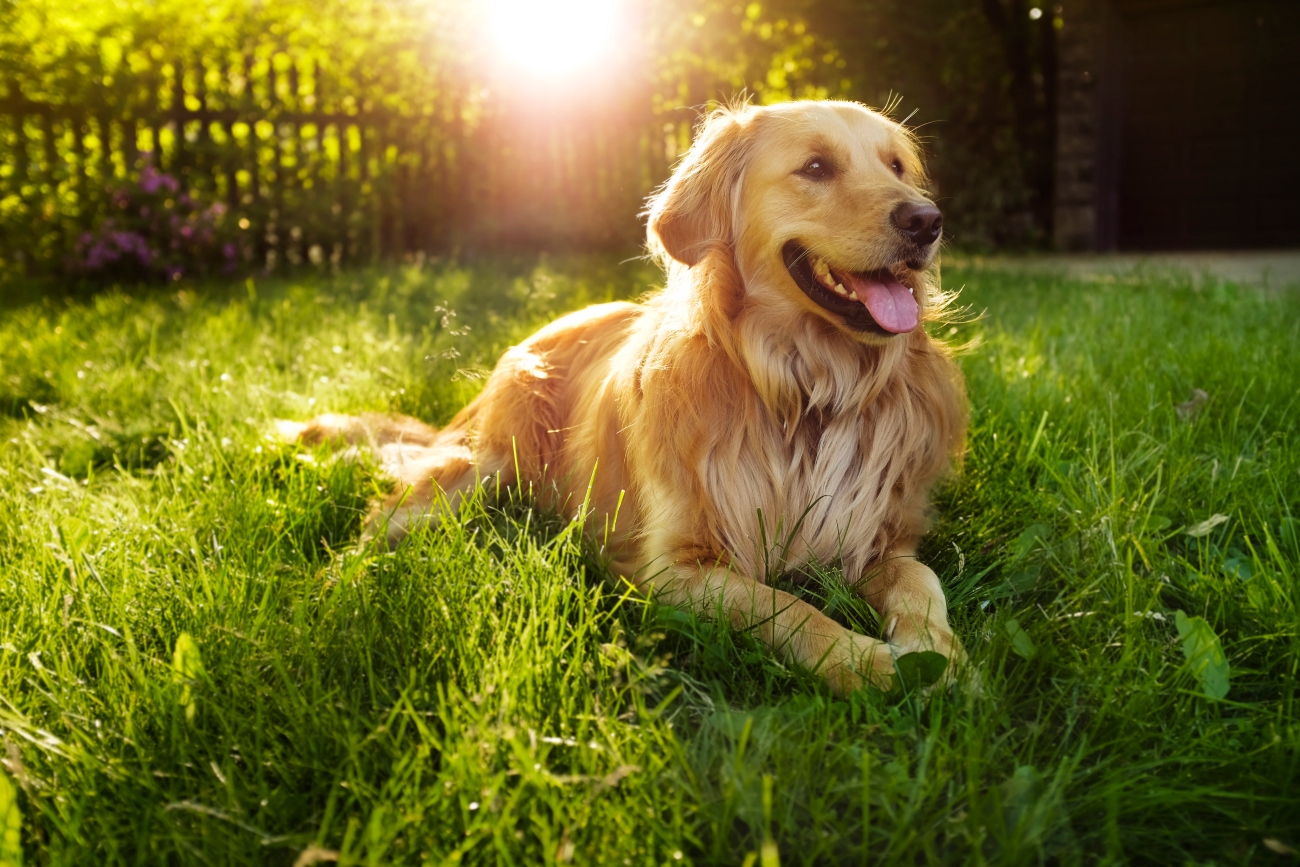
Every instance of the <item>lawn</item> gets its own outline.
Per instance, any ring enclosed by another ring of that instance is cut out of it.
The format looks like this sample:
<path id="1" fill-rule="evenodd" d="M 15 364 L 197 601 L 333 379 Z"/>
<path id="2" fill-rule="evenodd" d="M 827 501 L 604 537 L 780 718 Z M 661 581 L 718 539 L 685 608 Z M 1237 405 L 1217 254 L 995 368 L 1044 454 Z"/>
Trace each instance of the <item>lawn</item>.
<path id="1" fill-rule="evenodd" d="M 164 290 L 108 291 L 88 299 L 0 302 L 0 820 L 20 821 L 24 863 L 314 863 L 879 864 L 1286 863 L 1300 843 L 1300 440 L 1300 291 L 1259 290 L 1162 273 L 1092 280 L 949 267 L 969 314 L 937 330 L 962 350 L 974 415 L 965 469 L 938 493 L 939 519 L 922 552 L 947 586 L 956 628 L 980 673 L 983 690 L 832 697 L 815 676 L 785 666 L 756 640 L 655 605 L 612 583 L 578 526 L 536 511 L 516 492 L 476 496 L 453 521 L 391 552 L 357 547 L 366 502 L 384 488 L 372 465 L 295 452 L 266 438 L 270 421 L 327 411 L 396 410 L 443 422 L 475 391 L 500 351 L 564 309 L 645 292 L 658 278 L 644 263 L 577 258 L 456 267 L 436 265 Z M 832 563 L 796 586 L 848 622 L 872 629 L 871 614 L 847 596 Z M 0 863 L 20 853 L 0 841 Z"/>

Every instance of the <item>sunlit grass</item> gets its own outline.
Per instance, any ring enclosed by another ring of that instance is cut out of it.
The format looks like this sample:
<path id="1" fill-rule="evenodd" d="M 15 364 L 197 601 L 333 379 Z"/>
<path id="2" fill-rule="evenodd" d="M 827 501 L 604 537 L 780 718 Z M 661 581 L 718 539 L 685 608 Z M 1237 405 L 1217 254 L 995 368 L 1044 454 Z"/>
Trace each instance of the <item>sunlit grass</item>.
<path id="1" fill-rule="evenodd" d="M 397 410 L 444 422 L 474 391 L 501 350 L 562 310 L 641 292 L 657 278 L 642 266 L 587 259 L 550 263 L 411 269 L 167 291 L 109 292 L 87 301 L 17 303 L 0 313 L 0 709 L 5 774 L 16 786 L 29 863 L 290 863 L 307 850 L 348 863 L 741 863 L 769 838 L 784 863 L 1273 863 L 1277 846 L 1300 846 L 1300 716 L 1297 705 L 1300 460 L 1296 442 L 1300 303 L 1295 295 L 1161 277 L 1093 283 L 979 271 L 944 275 L 983 318 L 957 328 L 975 414 L 965 471 L 938 495 L 939 520 L 923 551 L 946 583 L 956 625 L 983 677 L 983 694 L 832 698 L 815 677 L 785 666 L 754 638 L 648 604 L 610 582 L 577 528 L 511 496 L 474 498 L 458 519 L 391 554 L 356 549 L 364 505 L 383 486 L 370 467 L 279 448 L 264 437 L 269 420 L 324 411 Z M 1187 660 L 1176 612 L 1203 619 L 1226 653 L 1231 689 L 1216 702 Z M 789 585 L 826 601 L 845 622 L 869 629 L 873 620 L 828 567 Z M 1199 387 L 1210 399 L 1184 419 L 1175 409 Z M 201 667 L 176 642 L 190 635 Z"/>

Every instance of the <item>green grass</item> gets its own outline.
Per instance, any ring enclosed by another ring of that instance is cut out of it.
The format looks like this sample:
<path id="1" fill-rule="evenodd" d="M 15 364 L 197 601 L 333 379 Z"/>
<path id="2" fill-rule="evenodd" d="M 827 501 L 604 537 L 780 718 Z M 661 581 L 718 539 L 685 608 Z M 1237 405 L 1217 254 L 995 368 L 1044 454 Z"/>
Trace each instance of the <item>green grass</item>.
<path id="1" fill-rule="evenodd" d="M 431 267 L 176 291 L 111 291 L 85 301 L 12 302 L 0 314 L 0 726 L 26 863 L 292 863 L 337 855 L 341 863 L 776 863 L 966 864 L 1287 863 L 1276 847 L 1300 847 L 1300 514 L 1300 362 L 1300 296 L 1155 274 L 1124 282 L 949 269 L 944 278 L 982 318 L 956 327 L 974 410 L 969 455 L 962 474 L 939 492 L 940 518 L 923 551 L 947 586 L 957 629 L 982 675 L 983 693 L 832 697 L 814 676 L 785 666 L 756 640 L 627 595 L 608 579 L 577 526 L 535 511 L 519 496 L 476 497 L 455 520 L 391 553 L 356 548 L 364 506 L 384 485 L 371 466 L 294 453 L 265 439 L 269 420 L 324 411 L 396 410 L 443 422 L 473 393 L 500 351 L 561 310 L 642 292 L 658 278 L 643 265 L 581 259 L 465 268 Z M 798 588 L 866 629 L 871 619 L 829 567 Z M 1184 652 L 1178 610 L 1231 668 L 1226 698 Z M 1174 411 L 1196 387 L 1210 398 L 1189 420 Z M 1185 532 L 1215 515 L 1227 516 L 1203 536 Z"/>

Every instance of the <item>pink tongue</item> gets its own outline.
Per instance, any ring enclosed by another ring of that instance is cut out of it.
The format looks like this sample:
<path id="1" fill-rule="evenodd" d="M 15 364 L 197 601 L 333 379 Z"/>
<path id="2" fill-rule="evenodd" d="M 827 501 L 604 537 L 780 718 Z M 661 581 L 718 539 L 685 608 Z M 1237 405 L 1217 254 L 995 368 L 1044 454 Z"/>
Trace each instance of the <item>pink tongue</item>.
<path id="1" fill-rule="evenodd" d="M 885 330 L 896 333 L 908 332 L 917 327 L 919 318 L 919 305 L 909 289 L 891 277 L 882 282 L 874 278 L 852 274 L 846 276 L 844 283 L 867 308 L 877 323 Z"/>

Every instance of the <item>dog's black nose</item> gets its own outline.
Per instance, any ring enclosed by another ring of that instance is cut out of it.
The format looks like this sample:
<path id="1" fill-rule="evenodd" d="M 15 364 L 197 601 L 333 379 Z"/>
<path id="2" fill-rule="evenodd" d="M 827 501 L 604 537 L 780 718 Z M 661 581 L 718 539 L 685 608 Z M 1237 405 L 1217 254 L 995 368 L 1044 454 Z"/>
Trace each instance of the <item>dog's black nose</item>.
<path id="1" fill-rule="evenodd" d="M 941 212 L 934 204 L 909 202 L 898 206 L 891 212 L 891 218 L 894 225 L 902 235 L 915 244 L 922 247 L 931 244 L 939 237 L 942 228 L 943 218 Z"/>

